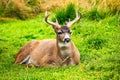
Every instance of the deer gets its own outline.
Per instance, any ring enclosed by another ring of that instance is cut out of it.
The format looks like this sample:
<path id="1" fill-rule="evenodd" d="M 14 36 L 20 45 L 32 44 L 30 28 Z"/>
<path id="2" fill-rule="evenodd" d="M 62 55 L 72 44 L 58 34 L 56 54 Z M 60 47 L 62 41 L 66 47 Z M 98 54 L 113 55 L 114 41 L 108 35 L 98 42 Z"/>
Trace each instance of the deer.
<path id="1" fill-rule="evenodd" d="M 56 18 L 56 22 L 51 22 L 53 21 L 48 20 L 48 18 L 50 14 L 49 15 L 47 11 L 45 14 L 45 22 L 52 26 L 52 27 L 54 30 L 56 35 L 56 39 L 48 39 L 38 40 L 34 40 L 30 42 L 29 42 L 19 50 L 20 51 L 16 54 L 15 59 L 15 64 L 22 64 L 27 66 L 36 67 L 56 67 L 65 66 L 72 65 L 70 66 L 78 65 L 80 62 L 80 55 L 79 51 L 71 39 L 71 33 L 72 33 L 70 29 L 71 26 L 75 23 L 80 20 L 81 16 L 81 13 L 79 16 L 78 11 L 76 11 L 76 15 L 74 19 L 75 20 L 70 21 L 70 20 L 67 22 L 62 26 L 59 24 L 57 19 Z"/>

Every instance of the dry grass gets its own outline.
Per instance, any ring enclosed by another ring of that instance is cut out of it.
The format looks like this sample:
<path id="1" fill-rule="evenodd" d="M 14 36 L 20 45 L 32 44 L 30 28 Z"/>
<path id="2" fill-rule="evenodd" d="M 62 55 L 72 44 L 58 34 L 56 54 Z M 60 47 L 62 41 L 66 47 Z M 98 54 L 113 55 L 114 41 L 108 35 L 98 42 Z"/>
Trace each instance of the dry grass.
<path id="1" fill-rule="evenodd" d="M 98 10 L 105 12 L 110 12 L 108 11 L 115 12 L 120 12 L 120 4 L 119 0 L 48 0 L 50 1 L 46 0 L 41 0 L 43 1 L 39 0 L 38 0 L 40 3 L 40 7 L 41 11 L 44 11 L 54 9 L 58 9 L 64 7 L 65 7 L 70 3 L 72 3 L 76 5 L 76 7 L 81 8 L 83 8 L 85 10 L 91 10 L 95 8 Z"/>
<path id="2" fill-rule="evenodd" d="M 17 20 L 15 18 L 0 18 L 0 21 L 10 21 Z"/>
<path id="3" fill-rule="evenodd" d="M 0 0 L 0 16 L 9 17 L 15 17 L 19 18 L 24 19 L 31 16 L 32 15 L 34 14 L 32 13 L 36 14 L 34 13 L 35 9 L 34 11 L 35 7 L 31 6 L 27 3 L 30 3 L 28 2 L 32 0 Z"/>
<path id="4" fill-rule="evenodd" d="M 119 0 L 80 0 L 80 7 L 84 8 L 85 9 L 90 10 L 95 8 L 100 11 L 106 12 L 110 12 L 108 11 L 113 12 L 120 12 L 120 4 Z"/>
<path id="5" fill-rule="evenodd" d="M 76 4 L 76 7 L 79 3 L 79 0 L 48 0 L 50 1 L 46 0 L 41 0 L 43 1 L 39 0 L 38 0 L 40 4 L 40 9 L 41 11 L 52 10 L 59 9 L 65 7 L 70 3 Z"/>
<path id="6" fill-rule="evenodd" d="M 27 11 L 31 12 L 32 10 L 30 7 L 26 6 L 26 4 L 25 0 L 13 0 L 13 3 L 15 6 L 17 8 L 21 11 Z"/>
<path id="7" fill-rule="evenodd" d="M 98 11 L 105 12 L 111 12 L 113 13 L 120 12 L 120 4 L 119 0 L 0 0 L 0 16 L 6 16 L 8 17 L 13 16 L 11 17 L 17 16 L 19 18 L 23 18 L 23 19 L 31 16 L 32 15 L 37 14 L 41 12 L 43 12 L 47 10 L 57 10 L 55 9 L 59 10 L 61 8 L 65 7 L 70 3 L 72 3 L 76 5 L 76 8 L 81 8 L 86 11 L 94 9 L 97 9 Z"/>
<path id="8" fill-rule="evenodd" d="M 99 4 L 100 3 L 98 6 L 98 9 L 106 11 L 119 12 L 120 12 L 120 1 L 118 0 L 108 0 L 110 1 L 104 0 L 100 0 Z"/>

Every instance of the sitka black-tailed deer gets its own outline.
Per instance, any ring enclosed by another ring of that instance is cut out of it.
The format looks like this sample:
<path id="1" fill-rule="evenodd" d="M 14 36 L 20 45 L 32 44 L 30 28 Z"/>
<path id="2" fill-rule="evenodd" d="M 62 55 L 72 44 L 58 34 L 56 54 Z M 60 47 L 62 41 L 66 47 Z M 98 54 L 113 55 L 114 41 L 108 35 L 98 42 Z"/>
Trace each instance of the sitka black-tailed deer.
<path id="1" fill-rule="evenodd" d="M 81 14 L 79 17 L 77 10 L 76 13 L 76 18 L 72 21 L 66 22 L 64 26 L 61 27 L 58 22 L 56 18 L 56 22 L 52 22 L 48 20 L 49 15 L 46 11 L 45 17 L 45 21 L 49 24 L 52 25 L 53 28 L 56 34 L 56 39 L 39 40 L 35 40 L 30 42 L 20 49 L 20 50 L 17 54 L 15 60 L 15 64 L 24 64 L 30 66 L 37 66 L 42 67 L 46 66 L 46 67 L 50 66 L 53 67 L 64 66 L 71 65 L 75 65 L 79 64 L 80 60 L 80 54 L 78 50 L 74 44 L 71 40 L 70 38 L 71 34 L 71 32 L 70 27 L 75 23 L 80 20 L 81 16 Z"/>

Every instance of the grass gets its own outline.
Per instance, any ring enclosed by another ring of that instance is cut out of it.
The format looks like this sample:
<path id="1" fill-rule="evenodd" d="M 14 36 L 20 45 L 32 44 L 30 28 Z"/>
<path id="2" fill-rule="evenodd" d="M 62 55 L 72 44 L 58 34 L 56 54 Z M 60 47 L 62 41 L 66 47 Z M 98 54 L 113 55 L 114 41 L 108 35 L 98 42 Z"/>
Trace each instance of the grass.
<path id="1" fill-rule="evenodd" d="M 71 66 L 55 68 L 32 68 L 26 67 L 19 65 L 14 65 L 14 58 L 19 49 L 28 42 L 35 39 L 39 40 L 44 39 L 51 38 L 55 38 L 55 34 L 51 26 L 45 23 L 44 18 L 42 14 L 36 17 L 36 18 L 23 21 L 19 20 L 13 20 L 1 21 L 0 24 L 0 80 L 119 80 L 120 78 L 120 54 L 119 56 L 120 50 L 120 25 L 119 21 L 120 17 L 119 15 L 107 16 L 106 18 L 97 20 L 91 20 L 86 17 L 83 17 L 78 23 L 74 24 L 71 28 L 73 33 L 72 35 L 72 39 L 79 50 L 81 55 L 81 62 L 79 65 L 75 66 Z"/>
<path id="2" fill-rule="evenodd" d="M 66 8 L 64 8 L 57 10 L 55 14 L 56 14 L 55 17 L 51 18 L 53 19 L 51 20 L 55 22 L 56 20 L 57 19 L 60 25 L 61 23 L 63 25 L 66 21 L 73 20 L 75 17 L 75 4 L 71 3 L 69 4 L 68 4 Z"/>

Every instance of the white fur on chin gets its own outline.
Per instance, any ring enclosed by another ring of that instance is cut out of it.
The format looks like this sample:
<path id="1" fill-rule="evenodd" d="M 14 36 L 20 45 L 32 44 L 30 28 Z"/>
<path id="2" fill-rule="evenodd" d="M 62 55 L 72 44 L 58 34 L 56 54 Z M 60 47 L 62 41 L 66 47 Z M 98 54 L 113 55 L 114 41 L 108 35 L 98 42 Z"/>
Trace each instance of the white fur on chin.
<path id="1" fill-rule="evenodd" d="M 65 47 L 69 46 L 70 42 L 59 42 L 58 45 L 60 47 Z"/>

